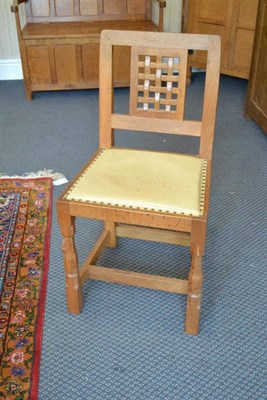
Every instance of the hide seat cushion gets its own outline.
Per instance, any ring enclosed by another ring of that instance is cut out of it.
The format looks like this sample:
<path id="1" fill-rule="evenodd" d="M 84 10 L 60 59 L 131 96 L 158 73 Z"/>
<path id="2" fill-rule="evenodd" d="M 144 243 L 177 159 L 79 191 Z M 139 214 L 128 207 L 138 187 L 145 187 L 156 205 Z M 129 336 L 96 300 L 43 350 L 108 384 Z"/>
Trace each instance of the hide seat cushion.
<path id="1" fill-rule="evenodd" d="M 69 200 L 137 209 L 150 210 L 196 216 L 201 216 L 203 212 L 206 173 L 207 161 L 196 157 L 158 152 L 111 148 L 113 149 L 103 149 L 100 153 L 89 165 L 64 197 Z"/>

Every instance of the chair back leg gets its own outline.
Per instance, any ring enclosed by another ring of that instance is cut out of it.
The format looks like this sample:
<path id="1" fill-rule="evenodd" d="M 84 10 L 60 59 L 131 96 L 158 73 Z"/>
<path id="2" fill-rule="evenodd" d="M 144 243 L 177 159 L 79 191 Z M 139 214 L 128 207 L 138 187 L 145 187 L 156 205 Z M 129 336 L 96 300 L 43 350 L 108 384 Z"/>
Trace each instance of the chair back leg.
<path id="1" fill-rule="evenodd" d="M 116 223 L 109 221 L 105 221 L 105 229 L 110 231 L 110 237 L 108 247 L 111 248 L 116 248 L 117 246 L 116 226 Z"/>

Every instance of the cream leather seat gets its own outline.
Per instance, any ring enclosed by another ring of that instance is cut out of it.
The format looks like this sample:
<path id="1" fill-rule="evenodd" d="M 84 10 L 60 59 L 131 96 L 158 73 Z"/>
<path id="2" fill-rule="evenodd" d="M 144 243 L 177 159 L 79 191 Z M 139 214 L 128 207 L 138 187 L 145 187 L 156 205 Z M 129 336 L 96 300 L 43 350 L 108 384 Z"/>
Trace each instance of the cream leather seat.
<path id="1" fill-rule="evenodd" d="M 107 205 L 118 206 L 155 211 L 169 212 L 187 215 L 201 216 L 203 212 L 203 201 L 205 193 L 206 161 L 199 158 L 176 154 L 113 148 L 114 149 L 103 149 L 93 163 L 90 164 L 65 196 L 65 200 L 70 200 Z"/>

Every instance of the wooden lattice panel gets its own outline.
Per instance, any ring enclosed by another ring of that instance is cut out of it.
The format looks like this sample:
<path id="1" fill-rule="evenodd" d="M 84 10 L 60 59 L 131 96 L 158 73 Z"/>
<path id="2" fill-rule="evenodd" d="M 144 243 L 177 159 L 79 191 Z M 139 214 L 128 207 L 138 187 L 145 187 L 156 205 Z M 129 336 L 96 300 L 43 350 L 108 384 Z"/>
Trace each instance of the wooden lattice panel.
<path id="1" fill-rule="evenodd" d="M 147 116 L 162 118 L 160 117 L 182 120 L 184 115 L 184 107 L 186 83 L 187 55 L 187 50 L 167 50 L 152 48 L 133 47 L 131 61 L 131 82 L 130 105 L 130 115 L 143 114 Z"/>

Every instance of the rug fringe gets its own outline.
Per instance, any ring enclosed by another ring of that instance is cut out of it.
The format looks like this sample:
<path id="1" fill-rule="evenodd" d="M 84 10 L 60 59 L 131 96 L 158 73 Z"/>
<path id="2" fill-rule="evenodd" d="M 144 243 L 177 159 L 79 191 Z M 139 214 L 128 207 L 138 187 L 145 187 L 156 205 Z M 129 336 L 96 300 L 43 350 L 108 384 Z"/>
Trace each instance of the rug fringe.
<path id="1" fill-rule="evenodd" d="M 22 175 L 10 175 L 3 173 L 0 172 L 0 178 L 4 179 L 5 178 L 30 178 L 47 177 L 52 178 L 54 182 L 57 181 L 62 180 L 62 183 L 64 183 L 68 182 L 66 178 L 63 174 L 58 172 L 54 172 L 53 169 L 43 169 L 45 170 L 40 170 L 36 172 L 27 172 Z"/>

